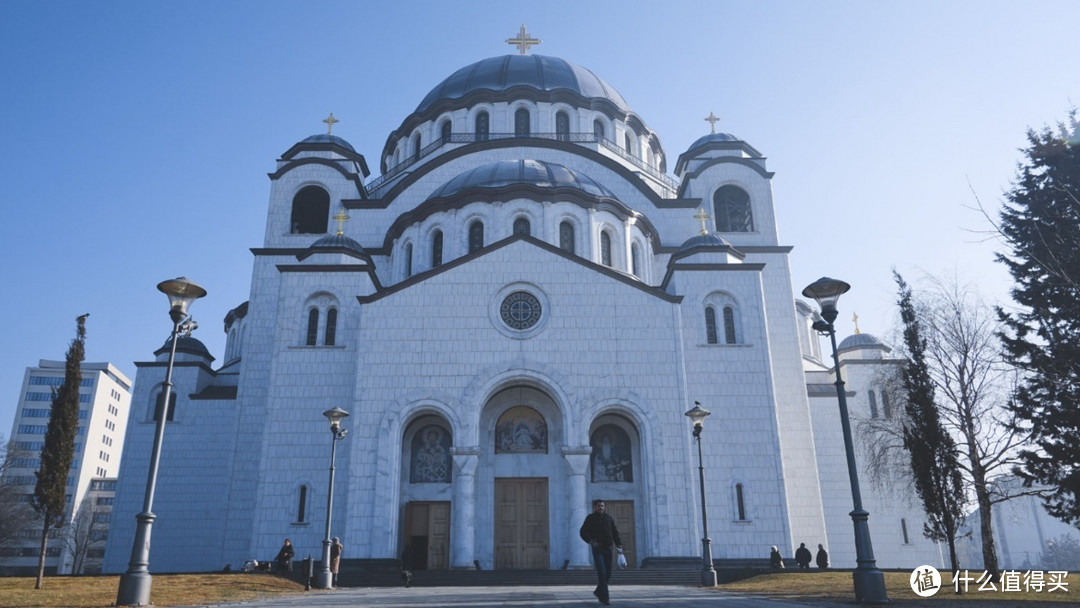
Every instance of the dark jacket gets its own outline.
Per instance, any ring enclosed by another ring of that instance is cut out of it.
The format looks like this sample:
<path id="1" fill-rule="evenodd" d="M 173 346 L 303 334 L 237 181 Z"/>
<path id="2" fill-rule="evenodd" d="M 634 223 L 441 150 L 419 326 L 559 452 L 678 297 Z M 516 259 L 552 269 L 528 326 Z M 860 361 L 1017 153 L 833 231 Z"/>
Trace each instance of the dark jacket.
<path id="1" fill-rule="evenodd" d="M 293 546 L 290 544 L 283 545 L 275 559 L 279 568 L 284 569 L 290 565 L 295 553 Z"/>
<path id="2" fill-rule="evenodd" d="M 609 514 L 593 512 L 587 516 L 579 532 L 580 537 L 586 542 L 591 544 L 595 542 L 602 548 L 610 548 L 613 544 L 621 548 L 622 544 L 621 539 L 613 518 Z"/>
<path id="3" fill-rule="evenodd" d="M 809 549 L 802 545 L 795 551 L 795 561 L 799 566 L 804 568 L 808 567 L 811 561 L 811 554 Z"/>

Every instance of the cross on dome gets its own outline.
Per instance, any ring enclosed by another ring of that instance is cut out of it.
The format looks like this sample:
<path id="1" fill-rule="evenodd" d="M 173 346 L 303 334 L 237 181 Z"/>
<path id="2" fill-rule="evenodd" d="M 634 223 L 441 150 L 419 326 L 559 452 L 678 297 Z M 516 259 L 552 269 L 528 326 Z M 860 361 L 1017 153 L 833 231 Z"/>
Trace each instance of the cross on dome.
<path id="1" fill-rule="evenodd" d="M 861 333 L 858 326 L 858 315 L 854 313 L 853 314 L 853 319 L 852 319 L 855 326 L 855 330 L 854 332 L 855 334 L 859 334 Z"/>
<path id="2" fill-rule="evenodd" d="M 345 214 L 344 208 L 342 208 L 332 219 L 338 222 L 337 236 L 344 236 L 343 228 L 344 222 L 349 219 L 349 216 Z"/>
<path id="3" fill-rule="evenodd" d="M 327 134 L 331 136 L 333 126 L 339 122 L 334 116 L 331 112 L 327 118 L 322 121 L 328 125 L 328 130 Z"/>
<path id="4" fill-rule="evenodd" d="M 705 121 L 710 123 L 711 129 L 711 133 L 714 134 L 716 133 L 715 128 L 715 123 L 720 121 L 720 118 L 714 115 L 714 114 L 711 110 L 709 116 L 704 119 Z"/>
<path id="5" fill-rule="evenodd" d="M 705 212 L 702 207 L 693 217 L 701 222 L 701 235 L 707 235 L 708 233 L 706 228 L 706 224 L 707 220 L 712 216 Z"/>
<path id="6" fill-rule="evenodd" d="M 521 55 L 526 55 L 529 47 L 540 44 L 542 40 L 529 36 L 526 30 L 526 26 L 522 24 L 517 38 L 508 38 L 505 43 L 518 46 Z"/>

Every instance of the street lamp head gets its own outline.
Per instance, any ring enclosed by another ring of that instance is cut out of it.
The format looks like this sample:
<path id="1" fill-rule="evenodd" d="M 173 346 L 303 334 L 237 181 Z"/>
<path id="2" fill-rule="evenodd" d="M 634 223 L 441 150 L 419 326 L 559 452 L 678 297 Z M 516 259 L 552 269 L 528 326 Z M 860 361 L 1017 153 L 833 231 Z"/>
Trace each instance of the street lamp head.
<path id="1" fill-rule="evenodd" d="M 168 296 L 170 305 L 170 316 L 177 322 L 187 316 L 189 307 L 193 301 L 208 294 L 206 290 L 183 276 L 178 278 L 161 282 L 156 287 Z"/>
<path id="2" fill-rule="evenodd" d="M 691 419 L 695 431 L 695 435 L 701 432 L 705 418 L 709 416 L 712 413 L 700 407 L 700 402 L 695 401 L 695 407 L 684 414 Z"/>
<path id="3" fill-rule="evenodd" d="M 826 277 L 822 277 L 802 290 L 802 295 L 816 300 L 821 309 L 821 315 L 830 325 L 834 322 L 838 314 L 836 303 L 839 297 L 850 289 L 850 285 L 846 282 Z"/>
<path id="4" fill-rule="evenodd" d="M 323 415 L 330 421 L 331 431 L 336 433 L 340 426 L 341 421 L 350 415 L 348 412 L 339 407 L 335 406 L 335 407 L 324 412 Z"/>

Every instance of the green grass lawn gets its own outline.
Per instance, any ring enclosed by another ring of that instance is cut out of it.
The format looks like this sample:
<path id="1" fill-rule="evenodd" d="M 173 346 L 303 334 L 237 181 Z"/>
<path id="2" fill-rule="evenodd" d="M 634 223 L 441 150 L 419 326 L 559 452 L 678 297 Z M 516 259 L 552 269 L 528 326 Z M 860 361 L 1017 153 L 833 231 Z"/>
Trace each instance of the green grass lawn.
<path id="1" fill-rule="evenodd" d="M 303 592 L 303 586 L 293 581 L 272 575 L 235 573 L 237 574 L 192 574 L 154 575 L 151 600 L 157 606 L 195 605 L 247 600 L 255 598 Z M 45 577 L 42 590 L 34 590 L 35 577 L 14 577 L 0 578 L 0 606 L 7 608 L 52 608 L 57 607 L 80 608 L 95 608 L 112 606 L 118 590 L 119 576 L 99 576 L 71 577 Z"/>
<path id="2" fill-rule="evenodd" d="M 970 584 L 968 593 L 957 595 L 953 592 L 951 572 L 942 572 L 942 589 L 931 598 L 922 598 L 916 595 L 910 586 L 910 572 L 884 572 L 888 597 L 894 605 L 933 608 L 963 604 L 971 606 L 1036 606 L 1046 603 L 1080 605 L 1080 576 L 1073 572 L 1063 580 L 1068 586 L 1068 593 L 1057 590 L 1051 593 L 1030 591 L 1024 592 L 978 591 L 978 585 Z M 850 571 L 802 572 L 789 572 L 763 574 L 737 582 L 720 585 L 717 590 L 783 599 L 810 600 L 816 603 L 843 604 L 854 604 L 852 575 Z"/>

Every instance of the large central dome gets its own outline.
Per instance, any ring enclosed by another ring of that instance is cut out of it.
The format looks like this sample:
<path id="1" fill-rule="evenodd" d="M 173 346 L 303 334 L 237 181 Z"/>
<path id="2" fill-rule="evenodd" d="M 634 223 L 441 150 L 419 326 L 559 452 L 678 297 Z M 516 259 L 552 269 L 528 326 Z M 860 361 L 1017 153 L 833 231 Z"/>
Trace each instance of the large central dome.
<path id="1" fill-rule="evenodd" d="M 517 87 L 526 87 L 546 92 L 566 91 L 591 100 L 601 99 L 611 101 L 622 113 L 629 110 L 622 96 L 612 87 L 587 69 L 558 58 L 540 55 L 508 55 L 485 59 L 459 69 L 431 90 L 418 106 L 414 113 L 422 113 L 441 100 L 457 100 L 479 91 L 500 92 Z"/>

